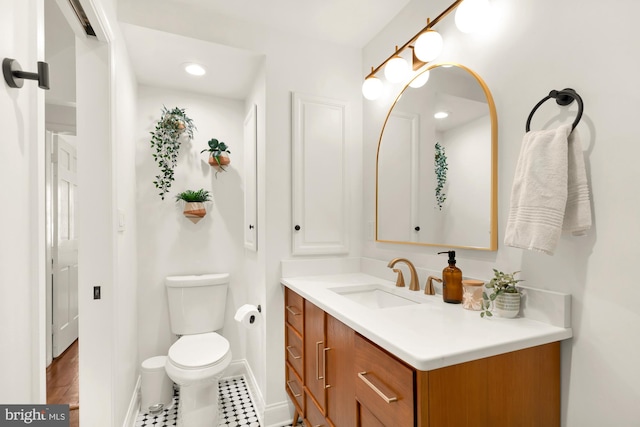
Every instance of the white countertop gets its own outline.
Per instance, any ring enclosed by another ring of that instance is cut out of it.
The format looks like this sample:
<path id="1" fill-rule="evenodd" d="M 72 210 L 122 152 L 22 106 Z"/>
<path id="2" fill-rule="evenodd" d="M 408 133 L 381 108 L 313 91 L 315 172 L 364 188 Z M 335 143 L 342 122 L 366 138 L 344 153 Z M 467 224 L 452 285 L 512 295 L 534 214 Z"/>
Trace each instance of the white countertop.
<path id="1" fill-rule="evenodd" d="M 479 317 L 481 312 L 462 309 L 461 304 L 444 303 L 441 295 L 424 295 L 422 291 L 410 291 L 406 288 L 396 288 L 393 282 L 362 273 L 291 277 L 281 279 L 282 284 L 294 291 L 340 321 L 418 370 L 426 371 L 491 356 L 570 338 L 573 334 L 571 328 L 563 328 L 527 318 L 504 319 L 495 316 L 489 319 Z M 412 299 L 420 298 L 421 304 L 389 308 L 369 308 L 351 300 L 331 290 L 337 287 L 377 283 L 400 295 L 408 295 Z"/>

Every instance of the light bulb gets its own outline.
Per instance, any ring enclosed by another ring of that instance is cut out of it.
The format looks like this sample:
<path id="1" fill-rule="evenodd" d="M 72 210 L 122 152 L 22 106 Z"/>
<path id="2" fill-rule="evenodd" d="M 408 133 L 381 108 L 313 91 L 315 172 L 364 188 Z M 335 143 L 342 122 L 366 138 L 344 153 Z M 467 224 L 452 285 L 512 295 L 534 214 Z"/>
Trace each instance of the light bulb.
<path id="1" fill-rule="evenodd" d="M 386 78 L 389 82 L 394 83 L 398 83 L 405 79 L 408 75 L 410 71 L 410 67 L 408 63 L 405 59 L 401 57 L 396 55 L 386 64 L 384 72 Z"/>
<path id="2" fill-rule="evenodd" d="M 372 76 L 365 79 L 362 86 L 362 92 L 364 97 L 369 100 L 374 100 L 380 97 L 383 88 L 383 84 L 381 80 L 374 76 Z"/>
<path id="3" fill-rule="evenodd" d="M 206 74 L 206 70 L 201 65 L 194 63 L 188 63 L 183 65 L 186 72 L 192 75 L 197 76 L 201 76 L 205 74 Z"/>
<path id="4" fill-rule="evenodd" d="M 449 115 L 449 113 L 445 111 L 439 111 L 434 114 L 434 118 L 439 119 L 443 119 L 448 117 Z"/>
<path id="5" fill-rule="evenodd" d="M 430 75 L 430 71 L 428 70 L 427 70 L 413 79 L 410 83 L 409 86 L 413 88 L 419 88 L 425 85 L 428 80 Z"/>
<path id="6" fill-rule="evenodd" d="M 482 25 L 485 20 L 489 17 L 491 6 L 488 0 L 464 0 L 457 8 L 455 16 L 455 22 L 458 29 L 464 33 L 471 33 L 477 31 Z"/>
<path id="7" fill-rule="evenodd" d="M 427 30 L 420 35 L 416 41 L 414 47 L 414 52 L 417 58 L 424 62 L 430 62 L 440 55 L 443 49 L 443 41 L 442 37 L 437 31 Z"/>

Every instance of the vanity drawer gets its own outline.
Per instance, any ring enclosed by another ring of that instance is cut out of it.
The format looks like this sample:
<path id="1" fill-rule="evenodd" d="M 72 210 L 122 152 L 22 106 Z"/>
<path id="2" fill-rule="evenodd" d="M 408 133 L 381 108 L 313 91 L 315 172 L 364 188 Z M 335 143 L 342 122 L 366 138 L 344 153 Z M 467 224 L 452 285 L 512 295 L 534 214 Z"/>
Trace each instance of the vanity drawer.
<path id="1" fill-rule="evenodd" d="M 360 404 L 358 406 L 358 420 L 357 427 L 385 427 L 367 408 L 367 407 Z"/>
<path id="2" fill-rule="evenodd" d="M 302 414 L 304 413 L 304 390 L 300 378 L 296 375 L 294 371 L 289 364 L 286 364 L 287 375 L 286 376 L 286 390 L 289 395 L 296 406 L 299 413 Z"/>
<path id="3" fill-rule="evenodd" d="M 303 333 L 303 313 L 304 301 L 301 296 L 287 288 L 285 288 L 285 314 L 286 322 L 292 326 L 297 331 L 301 334 Z"/>
<path id="4" fill-rule="evenodd" d="M 306 418 L 307 422 L 304 424 L 310 427 L 329 427 L 330 425 L 327 421 L 324 416 L 320 410 L 316 405 L 308 392 L 305 394 L 306 404 Z"/>
<path id="5" fill-rule="evenodd" d="M 361 405 L 366 407 L 370 414 L 386 426 L 414 426 L 414 371 L 398 360 L 361 336 L 356 334 L 355 341 L 355 363 L 357 376 L 356 381 L 356 398 Z"/>
<path id="6" fill-rule="evenodd" d="M 288 325 L 286 327 L 286 360 L 291 365 L 301 379 L 303 375 L 303 344 L 300 335 L 296 332 L 292 326 Z"/>

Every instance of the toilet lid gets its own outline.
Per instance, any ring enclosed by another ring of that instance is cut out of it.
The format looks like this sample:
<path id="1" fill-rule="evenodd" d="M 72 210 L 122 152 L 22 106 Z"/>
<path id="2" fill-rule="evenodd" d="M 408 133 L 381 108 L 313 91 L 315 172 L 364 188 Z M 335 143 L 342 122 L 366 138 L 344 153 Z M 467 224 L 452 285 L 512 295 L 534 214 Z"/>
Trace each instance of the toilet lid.
<path id="1" fill-rule="evenodd" d="M 205 334 L 187 335 L 183 336 L 169 348 L 168 356 L 175 365 L 184 369 L 200 369 L 214 365 L 220 361 L 229 352 L 230 346 L 228 340 L 216 333 L 203 333 Z"/>

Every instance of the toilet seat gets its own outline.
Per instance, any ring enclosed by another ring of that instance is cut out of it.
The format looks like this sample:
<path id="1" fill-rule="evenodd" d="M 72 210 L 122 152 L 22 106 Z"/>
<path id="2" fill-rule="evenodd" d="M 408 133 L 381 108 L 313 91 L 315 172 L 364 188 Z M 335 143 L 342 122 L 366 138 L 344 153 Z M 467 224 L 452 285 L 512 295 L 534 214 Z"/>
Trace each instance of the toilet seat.
<path id="1" fill-rule="evenodd" d="M 181 369 L 190 370 L 209 368 L 221 363 L 225 360 L 225 356 L 230 352 L 230 346 L 228 340 L 222 336 L 214 332 L 200 334 L 182 336 L 171 346 L 168 352 L 168 358 L 173 365 Z"/>

